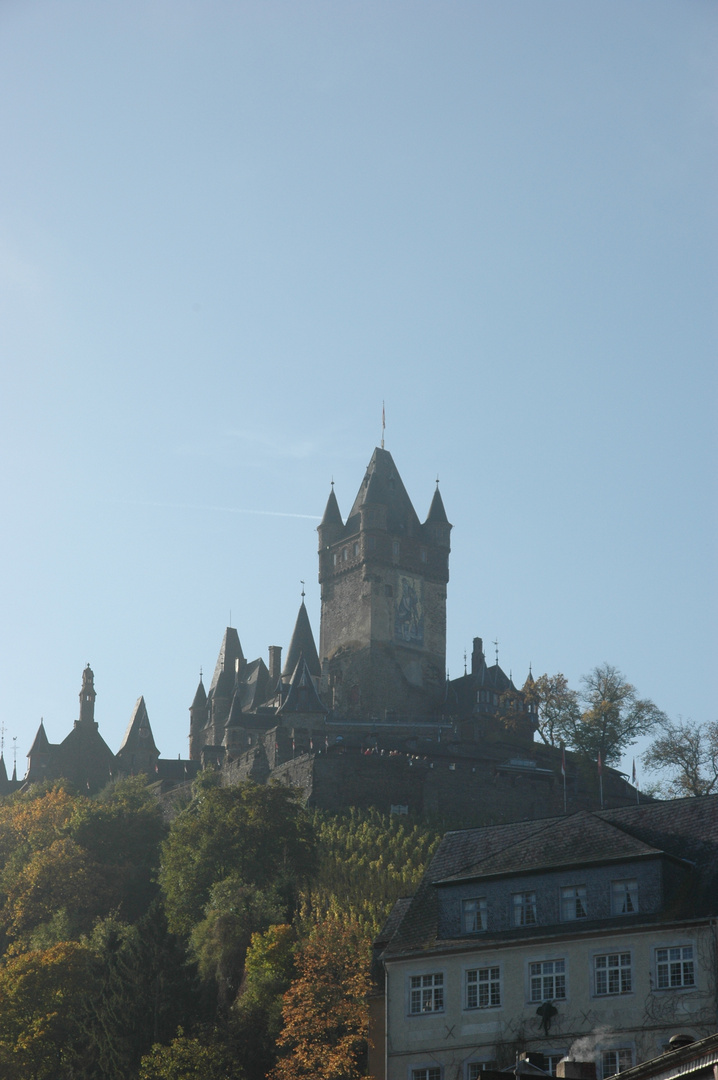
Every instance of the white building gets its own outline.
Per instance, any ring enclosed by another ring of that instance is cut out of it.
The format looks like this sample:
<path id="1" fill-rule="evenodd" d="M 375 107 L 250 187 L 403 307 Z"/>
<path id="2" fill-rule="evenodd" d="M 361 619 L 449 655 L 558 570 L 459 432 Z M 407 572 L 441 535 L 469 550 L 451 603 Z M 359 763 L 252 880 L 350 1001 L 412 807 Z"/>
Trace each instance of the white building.
<path id="1" fill-rule="evenodd" d="M 475 1080 L 482 1067 L 510 1066 L 523 1051 L 543 1052 L 551 1070 L 572 1047 L 578 1056 L 594 1056 L 601 1079 L 661 1053 L 671 1036 L 679 1031 L 701 1039 L 718 1029 L 716 978 L 718 895 L 718 797 L 705 797 L 454 832 L 445 835 L 422 885 L 411 900 L 399 902 L 376 946 L 383 973 L 383 1017 L 374 1001 L 374 1042 L 369 1072 L 386 1080 Z"/>

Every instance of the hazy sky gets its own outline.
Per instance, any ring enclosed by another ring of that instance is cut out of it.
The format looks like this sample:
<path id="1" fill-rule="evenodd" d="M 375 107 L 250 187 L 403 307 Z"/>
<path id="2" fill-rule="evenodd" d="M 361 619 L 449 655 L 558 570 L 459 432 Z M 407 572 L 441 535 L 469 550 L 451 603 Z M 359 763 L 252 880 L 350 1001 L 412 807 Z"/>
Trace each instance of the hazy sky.
<path id="1" fill-rule="evenodd" d="M 345 0 L 289 2 L 227 0 L 4 0 L 0 5 L 0 310 L 1 401 L 0 660 L 6 761 L 16 737 L 19 773 L 42 716 L 51 743 L 63 739 L 77 717 L 82 668 L 89 660 L 95 672 L 99 731 L 116 751 L 138 696 L 144 693 L 157 744 L 165 757 L 187 753 L 188 711 L 203 666 L 208 686 L 229 614 L 249 659 L 289 642 L 304 580 L 317 642 L 319 609 L 315 531 L 333 480 L 345 516 L 381 433 L 381 401 L 386 401 L 386 441 L 422 521 L 438 476 L 452 531 L 447 667 L 458 676 L 474 636 L 499 641 L 500 663 L 521 684 L 527 672 L 563 671 L 574 685 L 592 666 L 608 660 L 673 717 L 716 720 L 716 137 L 718 8 L 712 0 L 578 2 L 557 0 Z"/>

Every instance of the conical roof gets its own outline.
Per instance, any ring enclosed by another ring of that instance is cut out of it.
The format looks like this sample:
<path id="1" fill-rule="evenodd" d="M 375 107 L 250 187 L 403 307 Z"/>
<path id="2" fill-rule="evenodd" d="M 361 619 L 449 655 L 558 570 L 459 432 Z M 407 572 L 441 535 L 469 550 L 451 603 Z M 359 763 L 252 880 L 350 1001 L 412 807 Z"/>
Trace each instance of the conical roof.
<path id="1" fill-rule="evenodd" d="M 44 728 L 44 722 L 41 720 L 38 730 L 30 750 L 27 756 L 38 753 L 49 753 L 50 749 L 50 745 Z"/>
<path id="2" fill-rule="evenodd" d="M 319 713 L 326 714 L 327 710 L 319 697 L 308 665 L 302 654 L 299 659 L 294 672 L 287 697 L 278 711 L 282 713 L 292 712 L 309 713 Z"/>
<path id="3" fill-rule="evenodd" d="M 339 509 L 333 486 L 332 486 L 321 523 L 321 526 L 334 525 L 344 526 Z"/>
<path id="4" fill-rule="evenodd" d="M 304 601 L 302 600 L 282 672 L 283 679 L 291 679 L 299 661 L 300 656 L 303 656 L 311 674 L 318 677 L 322 674 L 315 642 Z"/>
<path id="5" fill-rule="evenodd" d="M 413 532 L 419 528 L 419 520 L 390 453 L 384 449 L 376 448 L 349 515 L 349 519 L 359 514 L 362 506 L 381 505 L 387 507 L 387 527 L 390 532 Z"/>
<path id="6" fill-rule="evenodd" d="M 437 486 L 434 493 L 427 518 L 425 523 L 444 523 L 448 524 L 448 520 L 437 482 Z"/>
<path id="7" fill-rule="evenodd" d="M 199 683 L 191 706 L 189 707 L 192 709 L 204 707 L 206 705 L 207 695 L 203 683 L 202 676 L 200 675 Z"/>
<path id="8" fill-rule="evenodd" d="M 227 626 L 222 642 L 208 696 L 230 697 L 233 691 L 238 661 L 240 669 L 244 662 L 244 657 L 239 639 L 237 629 Z"/>

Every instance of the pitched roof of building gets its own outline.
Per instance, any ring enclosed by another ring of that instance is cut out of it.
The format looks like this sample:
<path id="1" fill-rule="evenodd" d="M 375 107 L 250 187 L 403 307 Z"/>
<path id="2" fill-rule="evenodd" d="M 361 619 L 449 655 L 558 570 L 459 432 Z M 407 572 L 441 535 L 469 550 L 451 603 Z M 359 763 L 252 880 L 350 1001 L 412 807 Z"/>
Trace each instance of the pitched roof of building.
<path id="1" fill-rule="evenodd" d="M 328 711 L 319 698 L 310 669 L 303 655 L 301 655 L 295 669 L 287 696 L 277 712 L 284 714 L 292 712 L 303 713 L 318 713 L 325 715 Z"/>
<path id="2" fill-rule="evenodd" d="M 142 695 L 137 701 L 135 706 L 118 753 L 125 751 L 131 752 L 139 749 L 144 753 L 159 753 L 155 744 L 144 697 Z"/>
<path id="3" fill-rule="evenodd" d="M 51 748 L 44 727 L 44 722 L 41 720 L 38 730 L 30 750 L 27 756 L 39 753 L 48 753 Z"/>
<path id="4" fill-rule="evenodd" d="M 643 803 L 636 806 L 593 812 L 582 811 L 570 816 L 519 822 L 446 833 L 415 895 L 386 948 L 387 957 L 408 952 L 424 951 L 449 944 L 461 948 L 461 941 L 441 942 L 438 938 L 438 886 L 486 875 L 532 872 L 573 864 L 664 855 L 694 865 L 690 888 L 680 898 L 680 917 L 694 917 L 715 914 L 718 891 L 718 795 L 663 802 Z M 563 845 L 570 846 L 567 855 Z"/>
<path id="5" fill-rule="evenodd" d="M 236 672 L 238 662 L 240 669 L 244 662 L 244 658 L 237 630 L 232 627 L 226 627 L 208 696 L 225 697 L 230 698 L 233 692 Z"/>

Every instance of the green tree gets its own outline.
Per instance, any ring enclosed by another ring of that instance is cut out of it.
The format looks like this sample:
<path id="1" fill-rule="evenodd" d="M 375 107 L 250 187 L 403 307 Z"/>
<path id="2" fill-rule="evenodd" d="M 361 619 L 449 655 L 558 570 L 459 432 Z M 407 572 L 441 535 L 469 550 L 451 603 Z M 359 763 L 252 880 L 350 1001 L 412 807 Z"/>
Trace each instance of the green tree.
<path id="1" fill-rule="evenodd" d="M 290 904 L 298 886 L 313 866 L 313 843 L 310 826 L 293 790 L 275 784 L 264 786 L 246 783 L 234 786 L 202 789 L 190 805 L 177 817 L 163 846 L 160 880 L 164 895 L 170 930 L 189 938 L 195 925 L 203 919 L 213 886 L 231 876 L 238 882 L 263 890 L 272 889 Z"/>
<path id="2" fill-rule="evenodd" d="M 283 994 L 287 991 L 295 974 L 295 958 L 296 934 L 289 924 L 271 925 L 264 933 L 254 933 L 246 954 L 244 980 L 231 1014 L 231 1027 L 236 1056 L 243 1068 L 248 1080 L 263 1080 L 276 1061 L 276 1042 L 282 1027 Z"/>
<path id="3" fill-rule="evenodd" d="M 697 724 L 680 719 L 675 724 L 667 720 L 661 725 L 661 732 L 651 744 L 642 759 L 645 768 L 669 775 L 658 789 L 661 794 L 671 798 L 706 795 L 718 791 L 718 721 Z"/>
<path id="4" fill-rule="evenodd" d="M 157 1044 L 142 1060 L 138 1080 L 242 1080 L 242 1076 L 223 1041 L 186 1036 L 180 1027 L 175 1039 L 168 1046 Z"/>

